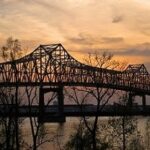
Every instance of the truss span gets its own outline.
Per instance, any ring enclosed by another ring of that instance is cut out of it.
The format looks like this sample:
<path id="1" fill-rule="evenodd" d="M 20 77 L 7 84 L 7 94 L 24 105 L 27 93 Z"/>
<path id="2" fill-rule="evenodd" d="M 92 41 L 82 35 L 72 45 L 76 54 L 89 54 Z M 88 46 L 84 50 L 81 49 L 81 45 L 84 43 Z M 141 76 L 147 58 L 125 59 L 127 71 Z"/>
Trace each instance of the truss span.
<path id="1" fill-rule="evenodd" d="M 52 86 L 50 85 L 59 86 L 59 85 L 66 86 L 96 86 L 128 91 L 137 92 L 150 95 L 150 77 L 144 65 L 130 65 L 123 71 L 119 71 L 100 68 L 89 66 L 79 62 L 70 55 L 61 44 L 53 44 L 49 45 L 41 45 L 35 49 L 32 53 L 14 61 L 6 62 L 4 63 L 0 63 L 0 86 L 36 86 L 47 85 Z"/>

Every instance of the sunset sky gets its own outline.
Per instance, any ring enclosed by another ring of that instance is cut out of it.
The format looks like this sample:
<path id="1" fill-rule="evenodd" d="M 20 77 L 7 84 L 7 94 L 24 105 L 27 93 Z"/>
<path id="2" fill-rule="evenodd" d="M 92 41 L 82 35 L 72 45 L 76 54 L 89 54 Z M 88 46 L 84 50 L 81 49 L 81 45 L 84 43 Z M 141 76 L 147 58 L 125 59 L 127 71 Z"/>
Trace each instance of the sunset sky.
<path id="1" fill-rule="evenodd" d="M 20 39 L 23 44 L 23 46 L 27 48 L 31 51 L 40 44 L 44 44 L 61 43 L 69 52 L 77 57 L 81 57 L 89 52 L 100 51 L 106 50 L 111 52 L 118 57 L 123 59 L 127 59 L 131 63 L 144 63 L 150 66 L 150 0 L 0 0 L 0 45 L 3 45 L 4 41 L 10 36 Z"/>

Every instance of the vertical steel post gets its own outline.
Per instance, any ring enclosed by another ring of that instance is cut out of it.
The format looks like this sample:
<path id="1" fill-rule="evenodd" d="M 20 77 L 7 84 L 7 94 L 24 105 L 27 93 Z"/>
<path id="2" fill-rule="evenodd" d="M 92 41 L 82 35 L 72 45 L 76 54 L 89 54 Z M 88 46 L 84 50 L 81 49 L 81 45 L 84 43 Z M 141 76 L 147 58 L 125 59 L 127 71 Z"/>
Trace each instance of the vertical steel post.
<path id="1" fill-rule="evenodd" d="M 44 111 L 44 94 L 43 89 L 40 85 L 39 90 L 39 122 L 42 122 L 43 121 Z"/>
<path id="2" fill-rule="evenodd" d="M 146 105 L 146 96 L 144 95 L 142 95 L 142 104 L 144 108 Z"/>
<path id="3" fill-rule="evenodd" d="M 133 94 L 130 92 L 129 94 L 128 105 L 131 107 L 133 104 Z"/>
<path id="4" fill-rule="evenodd" d="M 18 85 L 16 85 L 15 98 L 15 106 L 16 104 L 15 108 L 15 112 L 16 110 L 15 115 L 16 113 L 15 118 L 15 124 L 16 138 L 16 150 L 19 150 L 20 149 L 19 140 L 19 131 L 18 118 Z"/>
<path id="5" fill-rule="evenodd" d="M 16 144 L 16 150 L 19 150 L 20 149 L 19 136 L 19 130 L 18 117 L 18 113 L 19 115 L 18 110 L 19 105 L 18 102 L 18 80 L 17 76 L 18 78 L 18 73 L 16 64 L 14 61 L 14 65 L 13 63 L 14 67 L 15 73 L 15 80 L 16 84 L 15 91 L 15 134 L 16 142 L 15 140 Z"/>
<path id="6" fill-rule="evenodd" d="M 64 99 L 63 90 L 63 86 L 60 86 L 58 89 L 58 105 L 59 115 L 62 116 L 64 115 Z"/>

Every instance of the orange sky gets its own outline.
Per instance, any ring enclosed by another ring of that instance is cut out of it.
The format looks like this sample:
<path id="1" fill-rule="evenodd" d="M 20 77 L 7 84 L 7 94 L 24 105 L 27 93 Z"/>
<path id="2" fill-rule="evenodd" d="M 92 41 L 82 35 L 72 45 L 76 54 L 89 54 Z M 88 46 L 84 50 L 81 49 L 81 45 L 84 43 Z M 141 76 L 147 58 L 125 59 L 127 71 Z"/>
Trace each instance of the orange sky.
<path id="1" fill-rule="evenodd" d="M 150 0 L 54 0 L 0 0 L 0 36 L 1 46 L 7 38 L 7 37 L 12 36 L 21 40 L 25 48 L 27 48 L 31 51 L 40 44 L 57 43 L 62 43 L 67 50 L 76 57 L 80 58 L 89 52 L 100 51 L 106 50 L 112 52 L 116 57 L 120 57 L 123 59 L 128 59 L 128 63 L 145 63 L 150 66 L 150 58 L 149 60 L 150 52 Z"/>

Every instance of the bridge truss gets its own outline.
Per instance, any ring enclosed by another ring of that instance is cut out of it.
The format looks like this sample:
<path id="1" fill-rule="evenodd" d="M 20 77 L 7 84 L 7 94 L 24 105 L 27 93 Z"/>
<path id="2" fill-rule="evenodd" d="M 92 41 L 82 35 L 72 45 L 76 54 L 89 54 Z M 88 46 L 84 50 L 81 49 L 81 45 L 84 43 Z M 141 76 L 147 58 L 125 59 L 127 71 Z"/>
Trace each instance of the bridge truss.
<path id="1" fill-rule="evenodd" d="M 44 94 L 51 91 L 58 93 L 59 105 L 59 112 L 62 113 L 63 111 L 63 86 L 80 86 L 97 87 L 114 89 L 119 90 L 127 91 L 136 95 L 142 95 L 145 102 L 145 95 L 150 95 L 150 76 L 148 72 L 143 64 L 133 65 L 129 65 L 125 70 L 121 71 L 108 69 L 89 66 L 82 63 L 73 58 L 66 50 L 61 44 L 52 44 L 50 45 L 41 45 L 38 47 L 31 53 L 19 59 L 12 61 L 0 63 L 0 87 L 21 87 L 34 86 L 38 86 L 40 90 L 40 113 L 42 115 L 44 111 Z M 43 88 L 49 86 L 49 89 Z M 50 88 L 55 87 L 57 88 Z"/>
<path id="2" fill-rule="evenodd" d="M 96 85 L 102 87 L 115 88 L 113 89 L 121 90 L 137 92 L 148 94 L 150 94 L 150 77 L 144 65 L 129 65 L 126 70 L 122 71 L 111 70 L 103 68 L 92 67 L 79 62 L 71 56 L 69 54 L 61 44 L 53 44 L 51 45 L 41 45 L 37 48 L 30 54 L 24 57 L 14 61 L 10 62 L 0 63 L 0 86 L 28 86 L 53 85 L 57 86 L 61 85 L 66 86 L 94 86 Z"/>

